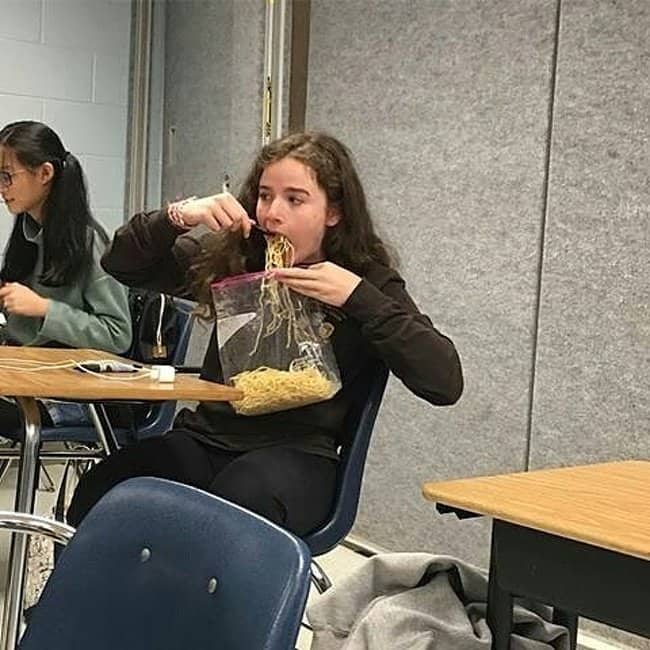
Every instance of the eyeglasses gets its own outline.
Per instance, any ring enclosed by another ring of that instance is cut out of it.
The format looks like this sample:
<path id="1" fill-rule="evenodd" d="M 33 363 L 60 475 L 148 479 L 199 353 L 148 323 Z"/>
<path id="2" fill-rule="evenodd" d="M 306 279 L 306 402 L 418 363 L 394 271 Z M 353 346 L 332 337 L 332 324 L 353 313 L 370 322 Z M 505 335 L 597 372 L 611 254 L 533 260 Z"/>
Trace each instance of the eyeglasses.
<path id="1" fill-rule="evenodd" d="M 11 186 L 13 182 L 13 176 L 22 173 L 29 171 L 24 169 L 22 170 L 18 170 L 14 172 L 0 171 L 0 190 L 4 190 Z"/>

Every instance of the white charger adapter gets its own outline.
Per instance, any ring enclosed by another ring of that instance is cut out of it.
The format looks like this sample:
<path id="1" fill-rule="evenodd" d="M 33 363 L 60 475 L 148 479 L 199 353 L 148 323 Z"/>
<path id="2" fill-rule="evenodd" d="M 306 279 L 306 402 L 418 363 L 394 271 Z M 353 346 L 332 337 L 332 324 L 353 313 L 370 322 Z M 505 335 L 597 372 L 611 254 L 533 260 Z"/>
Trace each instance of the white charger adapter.
<path id="1" fill-rule="evenodd" d="M 153 365 L 150 370 L 150 378 L 155 381 L 162 383 L 173 383 L 175 379 L 176 372 L 174 367 L 169 365 Z"/>

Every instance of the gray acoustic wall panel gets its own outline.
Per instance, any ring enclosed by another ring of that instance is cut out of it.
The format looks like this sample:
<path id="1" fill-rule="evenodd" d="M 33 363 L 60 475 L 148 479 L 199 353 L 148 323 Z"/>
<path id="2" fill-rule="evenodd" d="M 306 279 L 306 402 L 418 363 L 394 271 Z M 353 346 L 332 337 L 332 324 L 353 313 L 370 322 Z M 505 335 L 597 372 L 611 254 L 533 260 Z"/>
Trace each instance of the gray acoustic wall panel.
<path id="1" fill-rule="evenodd" d="M 454 339 L 463 360 L 467 386 L 461 402 L 453 408 L 433 408 L 409 394 L 397 381 L 391 382 L 369 456 L 360 511 L 354 533 L 395 551 L 419 549 L 448 552 L 485 563 L 488 547 L 485 523 L 434 519 L 433 507 L 419 495 L 422 481 L 525 469 L 527 437 L 548 118 L 555 26 L 556 2 L 535 0 L 381 2 L 312 0 L 312 11 L 307 126 L 331 131 L 349 145 L 356 157 L 380 232 L 400 250 L 401 268 L 413 296 L 438 327 Z"/>
<path id="2" fill-rule="evenodd" d="M 232 63 L 230 121 L 230 139 L 228 168 L 233 178 L 233 191 L 237 188 L 249 170 L 253 159 L 261 145 L 262 98 L 264 41 L 264 3 L 257 0 L 236 0 L 233 13 L 232 44 Z"/>
<path id="3" fill-rule="evenodd" d="M 235 192 L 261 143 L 261 96 L 264 41 L 264 4 L 255 0 L 168 0 L 166 19 L 165 119 L 163 179 L 163 200 L 172 200 L 178 196 L 203 195 L 221 191 L 224 170 L 232 175 L 232 191 Z M 211 328 L 198 325 L 194 328 L 188 352 L 188 364 L 194 365 L 202 362 Z M 175 136 L 170 136 L 170 127 L 175 127 Z"/>
<path id="4" fill-rule="evenodd" d="M 650 458 L 650 225 L 649 218 L 650 192 L 650 91 L 649 62 L 650 4 L 645 0 L 620 2 L 573 0 L 562 3 L 558 57 L 558 75 L 551 154 L 550 192 L 544 252 L 531 451 L 531 467 L 566 465 L 622 458 Z"/>
<path id="5" fill-rule="evenodd" d="M 166 29 L 165 124 L 163 182 L 163 199 L 172 200 L 179 196 L 212 193 L 219 190 L 224 168 L 228 157 L 231 105 L 233 2 L 229 1 L 215 2 L 193 0 L 189 2 L 171 0 L 167 4 Z"/>
<path id="6" fill-rule="evenodd" d="M 224 172 L 229 172 L 232 177 L 234 191 L 261 143 L 261 98 L 264 38 L 264 4 L 255 0 L 167 0 L 167 13 L 165 100 L 165 122 L 163 182 L 164 199 L 172 199 L 179 195 L 214 193 L 220 191 Z"/>

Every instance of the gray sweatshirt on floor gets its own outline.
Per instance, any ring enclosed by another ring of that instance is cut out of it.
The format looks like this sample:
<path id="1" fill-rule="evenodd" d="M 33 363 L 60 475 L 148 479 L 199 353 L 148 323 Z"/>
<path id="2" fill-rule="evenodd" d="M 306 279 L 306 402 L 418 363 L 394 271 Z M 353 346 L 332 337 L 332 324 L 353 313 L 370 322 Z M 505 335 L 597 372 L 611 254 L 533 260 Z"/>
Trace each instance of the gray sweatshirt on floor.
<path id="1" fill-rule="evenodd" d="M 486 622 L 487 577 L 484 572 L 455 558 L 421 553 L 393 553 L 375 555 L 345 578 L 317 598 L 307 611 L 307 617 L 313 628 L 312 650 L 491 650 L 492 636 Z M 550 608 L 517 600 L 514 611 L 514 628 L 510 646 L 511 650 L 569 650 L 569 640 L 566 628 L 548 622 Z"/>

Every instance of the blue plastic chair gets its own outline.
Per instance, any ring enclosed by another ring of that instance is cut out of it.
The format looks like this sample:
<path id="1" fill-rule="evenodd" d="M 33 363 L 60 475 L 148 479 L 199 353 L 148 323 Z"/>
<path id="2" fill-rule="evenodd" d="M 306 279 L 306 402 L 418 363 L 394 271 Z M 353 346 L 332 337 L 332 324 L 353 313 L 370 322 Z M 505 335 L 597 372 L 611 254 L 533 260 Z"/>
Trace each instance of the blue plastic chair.
<path id="1" fill-rule="evenodd" d="M 325 554 L 337 546 L 351 530 L 357 513 L 364 469 L 371 436 L 386 386 L 389 372 L 383 363 L 377 362 L 359 379 L 357 385 L 368 389 L 359 395 L 347 417 L 344 429 L 344 437 L 341 443 L 336 495 L 330 517 L 322 526 L 303 537 L 313 556 Z M 312 580 L 320 594 L 331 586 L 331 582 L 317 562 L 312 559 Z"/>
<path id="2" fill-rule="evenodd" d="M 176 406 L 176 401 L 151 402 L 146 413 L 134 429 L 111 427 L 112 431 L 117 442 L 121 445 L 126 444 L 131 441 L 162 434 L 171 428 L 175 414 Z M 177 343 L 172 356 L 164 362 L 177 367 L 184 365 L 194 322 L 192 312 L 195 304 L 184 300 L 175 299 L 172 304 L 175 311 L 177 326 L 179 330 Z M 88 444 L 98 443 L 98 432 L 96 426 L 88 425 L 57 427 L 43 427 L 41 433 L 41 442 L 66 442 Z M 137 362 L 145 361 L 137 353 L 137 346 L 132 345 L 131 351 L 126 356 Z M 47 457 L 47 452 L 43 452 L 41 458 Z M 58 453 L 56 457 L 61 457 L 62 453 Z M 104 452 L 111 451 L 105 448 Z"/>
<path id="3" fill-rule="evenodd" d="M 63 451 L 51 451 L 42 449 L 39 451 L 38 462 L 48 458 L 62 461 L 89 460 L 102 458 L 113 451 L 119 446 L 134 441 L 157 435 L 161 435 L 171 429 L 176 409 L 176 400 L 165 402 L 153 402 L 146 405 L 146 412 L 135 428 L 131 429 L 112 427 L 101 409 L 95 409 L 95 416 L 99 421 L 95 424 L 60 427 L 43 427 L 41 431 L 41 442 L 58 442 L 93 446 L 99 444 L 95 449 L 71 449 Z M 178 331 L 177 342 L 172 354 L 165 362 L 178 367 L 184 365 L 194 321 L 192 314 L 194 303 L 176 298 L 172 303 Z M 5 459 L 0 466 L 0 477 L 4 477 L 11 459 L 21 457 L 17 449 L 2 449 L 0 457 Z M 130 358 L 137 362 L 145 361 L 137 355 L 138 345 L 132 344 Z M 23 458 L 18 472 L 31 471 L 31 468 L 22 466 L 30 461 Z M 34 503 L 35 485 L 34 490 L 29 496 L 29 503 Z M 15 442 L 19 443 L 21 438 L 16 436 Z"/>
<path id="4" fill-rule="evenodd" d="M 213 648 L 228 650 L 286 650 L 294 648 L 309 588 L 309 550 L 301 540 L 262 517 L 204 491 L 162 479 L 138 478 L 121 483 L 104 496 L 85 518 L 62 553 L 27 626 L 18 650 L 115 650 L 167 650 Z"/>
<path id="5" fill-rule="evenodd" d="M 114 436 L 119 445 L 157 435 L 161 435 L 171 428 L 175 414 L 176 406 L 176 400 L 165 402 L 153 402 L 149 405 L 147 413 L 134 429 L 111 427 Z M 176 318 L 176 325 L 179 331 L 177 343 L 173 353 L 164 363 L 178 367 L 184 365 L 194 322 L 192 311 L 195 305 L 188 301 L 175 299 L 172 303 Z M 41 437 L 42 441 L 74 442 L 90 444 L 97 442 L 98 436 L 97 427 L 90 425 L 83 426 L 57 427 L 43 427 Z M 130 351 L 125 355 L 137 363 L 146 361 L 140 356 L 137 345 L 133 344 Z"/>

